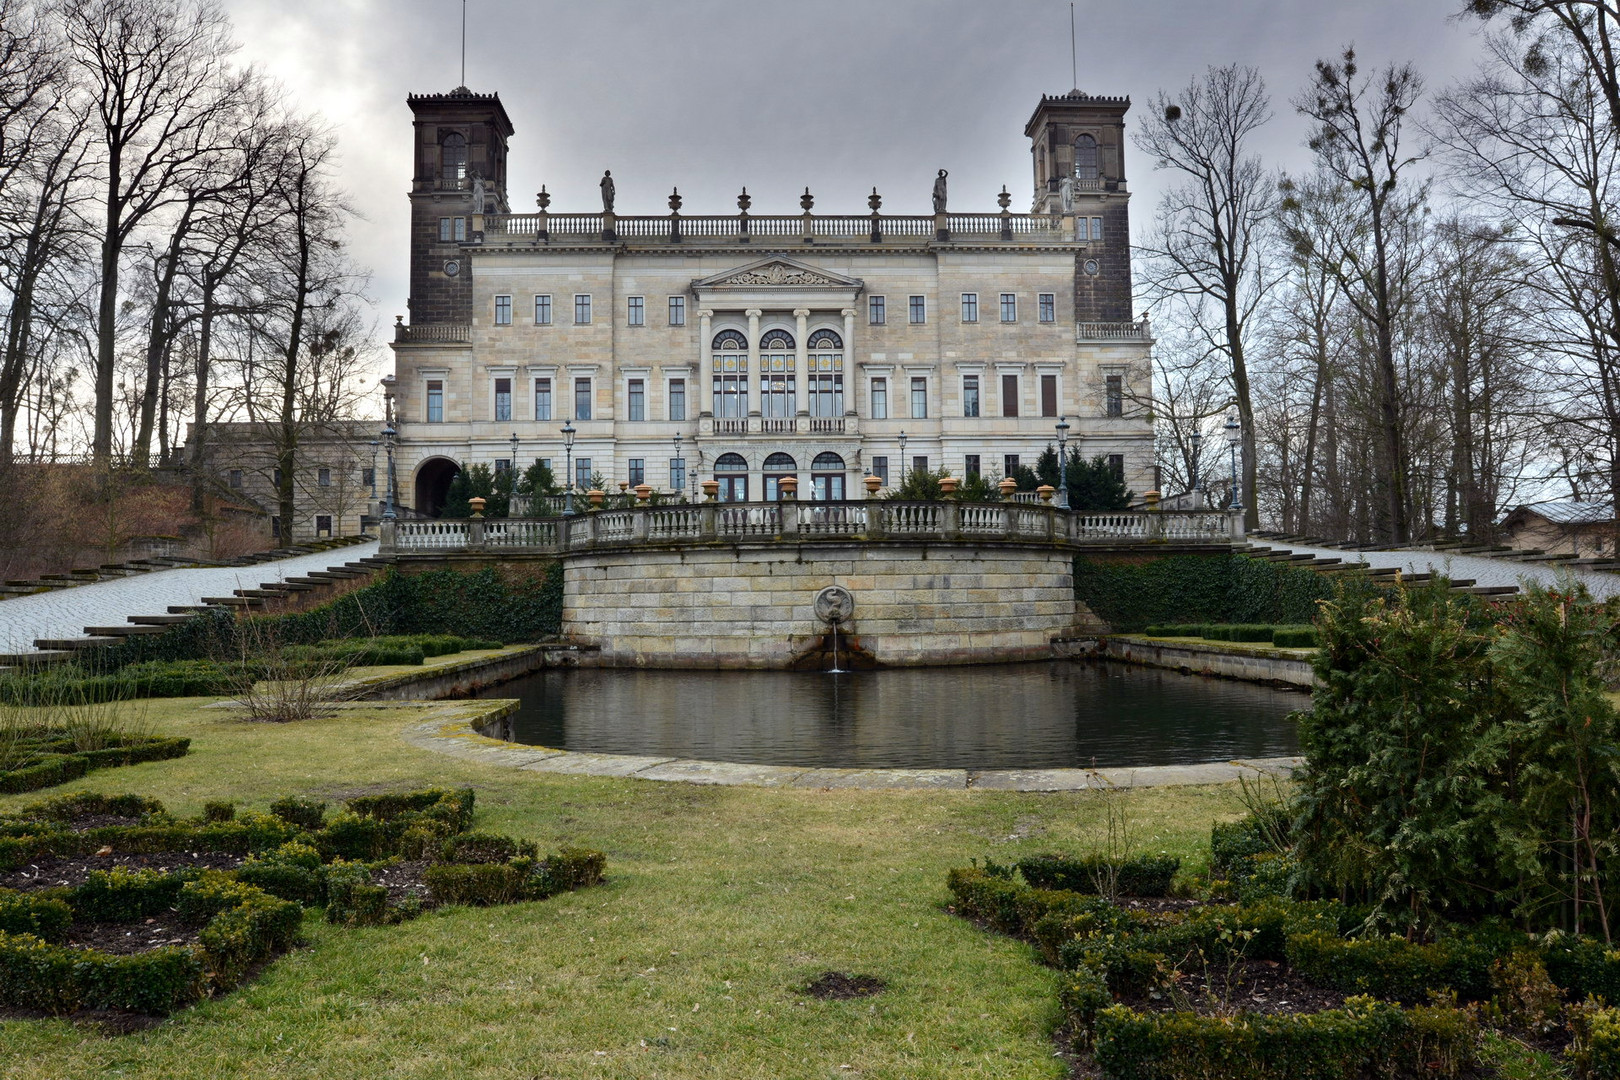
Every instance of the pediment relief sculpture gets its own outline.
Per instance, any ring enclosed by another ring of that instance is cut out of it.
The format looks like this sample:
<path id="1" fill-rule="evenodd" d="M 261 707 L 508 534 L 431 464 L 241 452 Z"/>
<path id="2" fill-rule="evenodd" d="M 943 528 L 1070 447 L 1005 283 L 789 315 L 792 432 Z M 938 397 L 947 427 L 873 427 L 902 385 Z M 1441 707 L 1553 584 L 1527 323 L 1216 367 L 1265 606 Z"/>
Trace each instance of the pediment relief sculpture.
<path id="1" fill-rule="evenodd" d="M 752 286 L 767 285 L 790 286 L 832 286 L 846 284 L 835 278 L 783 262 L 774 262 L 766 265 L 742 271 L 710 282 L 713 286 Z"/>

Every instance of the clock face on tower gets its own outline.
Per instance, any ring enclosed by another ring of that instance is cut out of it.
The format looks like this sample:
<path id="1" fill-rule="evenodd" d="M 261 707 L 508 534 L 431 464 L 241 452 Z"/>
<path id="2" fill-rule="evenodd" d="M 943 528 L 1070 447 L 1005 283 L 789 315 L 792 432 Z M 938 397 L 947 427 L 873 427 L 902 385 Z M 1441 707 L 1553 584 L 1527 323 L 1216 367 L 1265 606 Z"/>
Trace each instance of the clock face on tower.
<path id="1" fill-rule="evenodd" d="M 453 277 L 457 276 L 460 270 L 460 264 L 458 260 L 449 260 L 444 263 L 443 270 L 444 274 L 448 277 Z"/>

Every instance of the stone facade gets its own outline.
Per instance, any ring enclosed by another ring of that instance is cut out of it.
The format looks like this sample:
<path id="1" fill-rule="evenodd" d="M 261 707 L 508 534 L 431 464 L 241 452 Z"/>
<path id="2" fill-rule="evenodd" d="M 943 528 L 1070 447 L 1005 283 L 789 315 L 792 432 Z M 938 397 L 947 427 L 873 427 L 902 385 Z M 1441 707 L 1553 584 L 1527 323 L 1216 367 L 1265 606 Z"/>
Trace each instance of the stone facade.
<path id="1" fill-rule="evenodd" d="M 1071 554 L 1053 546 L 868 544 L 786 547 L 780 544 L 582 553 L 566 558 L 564 576 L 564 635 L 571 640 L 600 650 L 580 661 L 616 667 L 783 668 L 821 645 L 828 628 L 816 620 L 812 605 L 819 590 L 839 584 L 854 596 L 853 618 L 841 631 L 845 642 L 886 667 L 1044 659 L 1053 656 L 1053 640 L 1097 630 L 1096 620 L 1074 597 Z"/>
<path id="2" fill-rule="evenodd" d="M 368 421 L 336 421 L 299 428 L 293 491 L 296 519 L 285 535 L 279 523 L 278 454 L 282 436 L 279 426 L 268 422 L 236 422 L 208 424 L 204 449 L 204 468 L 220 488 L 269 516 L 273 537 L 287 541 L 361 534 L 371 527 L 380 514 L 376 505 L 382 494 L 387 462 L 380 447 L 372 446 L 382 424 Z"/>
<path id="3" fill-rule="evenodd" d="M 480 461 L 504 468 L 515 457 L 520 469 L 541 458 L 566 481 L 562 426 L 573 424 L 575 477 L 695 491 L 698 480 L 723 479 L 722 498 L 774 499 L 781 476 L 796 476 L 802 498 L 858 498 L 862 476 L 876 472 L 892 485 L 915 466 L 1000 477 L 1011 463 L 1033 464 L 1065 417 L 1081 454 L 1112 458 L 1139 493 L 1154 485 L 1147 326 L 1133 320 L 1123 127 L 1128 100 L 1073 94 L 1043 98 L 1030 122 L 1035 213 L 985 212 L 902 217 L 880 214 L 751 216 L 746 197 L 735 215 L 687 217 L 674 197 L 667 218 L 550 211 L 550 195 L 537 196 L 540 213 L 509 213 L 504 163 L 511 125 L 497 96 L 458 91 L 409 99 L 416 118 L 410 321 L 396 327 L 394 405 L 400 437 L 399 502 L 433 513 L 455 468 Z M 469 171 L 487 169 L 483 207 L 453 165 L 465 144 Z"/>

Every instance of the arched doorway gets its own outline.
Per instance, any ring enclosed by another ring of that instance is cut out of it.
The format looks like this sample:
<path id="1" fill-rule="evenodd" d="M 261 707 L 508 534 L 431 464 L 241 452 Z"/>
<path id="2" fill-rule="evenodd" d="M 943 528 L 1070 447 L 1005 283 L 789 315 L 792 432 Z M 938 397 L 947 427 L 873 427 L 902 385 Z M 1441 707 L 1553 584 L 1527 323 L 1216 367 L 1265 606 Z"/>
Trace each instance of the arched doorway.
<path id="1" fill-rule="evenodd" d="M 789 477 L 796 477 L 797 466 L 795 460 L 787 453 L 777 452 L 768 456 L 762 466 L 765 501 L 779 501 L 782 495 L 780 481 Z"/>
<path id="2" fill-rule="evenodd" d="M 452 480 L 460 471 L 460 466 L 453 460 L 441 457 L 433 457 L 422 462 L 416 470 L 414 508 L 419 515 L 438 517 L 444 507 Z"/>
<path id="3" fill-rule="evenodd" d="M 715 462 L 714 469 L 715 478 L 719 485 L 718 498 L 720 502 L 746 502 L 748 498 L 748 490 L 747 461 L 741 456 L 734 453 L 727 453 L 720 456 Z"/>
<path id="4" fill-rule="evenodd" d="M 815 501 L 840 501 L 846 499 L 845 482 L 845 463 L 840 455 L 828 451 L 816 456 L 812 463 L 812 481 Z"/>

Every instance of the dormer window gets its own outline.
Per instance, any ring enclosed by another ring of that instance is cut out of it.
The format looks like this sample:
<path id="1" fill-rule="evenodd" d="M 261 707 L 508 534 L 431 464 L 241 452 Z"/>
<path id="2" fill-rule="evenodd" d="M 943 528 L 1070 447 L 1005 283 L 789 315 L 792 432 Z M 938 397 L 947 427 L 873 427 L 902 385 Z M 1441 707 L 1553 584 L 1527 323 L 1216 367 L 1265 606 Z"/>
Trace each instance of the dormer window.
<path id="1" fill-rule="evenodd" d="M 467 174 L 468 157 L 466 137 L 453 131 L 444 137 L 441 144 L 441 179 L 460 182 Z"/>
<path id="2" fill-rule="evenodd" d="M 1097 141 L 1092 135 L 1082 134 L 1075 141 L 1075 177 L 1080 180 L 1098 180 L 1100 173 Z"/>

